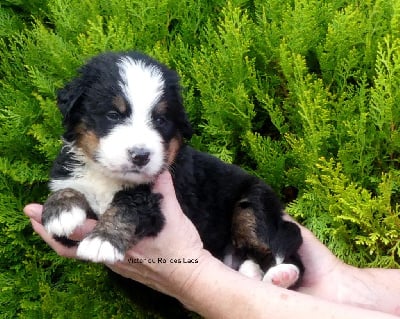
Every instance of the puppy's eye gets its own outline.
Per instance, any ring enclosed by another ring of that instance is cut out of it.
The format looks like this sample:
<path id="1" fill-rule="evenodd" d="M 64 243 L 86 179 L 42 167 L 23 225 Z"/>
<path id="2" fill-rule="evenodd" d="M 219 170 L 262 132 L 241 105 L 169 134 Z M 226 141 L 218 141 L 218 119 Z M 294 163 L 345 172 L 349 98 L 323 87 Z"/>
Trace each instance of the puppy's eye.
<path id="1" fill-rule="evenodd" d="M 155 119 L 155 124 L 159 127 L 161 127 L 165 125 L 167 121 L 166 117 L 163 115 L 158 115 Z"/>
<path id="2" fill-rule="evenodd" d="M 107 119 L 112 120 L 110 121 L 115 121 L 119 119 L 120 118 L 120 114 L 116 111 L 112 110 L 114 111 L 109 111 L 106 115 Z"/>

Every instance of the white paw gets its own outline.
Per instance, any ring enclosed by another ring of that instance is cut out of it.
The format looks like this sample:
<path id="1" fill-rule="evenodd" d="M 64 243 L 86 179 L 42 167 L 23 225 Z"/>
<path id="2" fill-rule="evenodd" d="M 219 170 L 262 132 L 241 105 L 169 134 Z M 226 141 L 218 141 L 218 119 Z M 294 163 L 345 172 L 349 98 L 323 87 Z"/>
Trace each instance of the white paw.
<path id="1" fill-rule="evenodd" d="M 50 221 L 46 223 L 45 228 L 47 232 L 53 235 L 60 236 L 69 236 L 75 229 L 83 224 L 86 219 L 86 212 L 82 209 L 78 207 L 73 207 L 71 210 L 62 212 L 61 214 L 56 217 L 52 218 Z"/>
<path id="2" fill-rule="evenodd" d="M 124 255 L 115 247 L 108 241 L 104 240 L 99 237 L 86 237 L 79 245 L 77 251 L 77 256 L 82 259 L 89 260 L 95 262 L 99 262 L 112 264 L 118 261 L 122 261 L 124 259 Z"/>
<path id="3" fill-rule="evenodd" d="M 290 264 L 280 264 L 270 268 L 266 273 L 262 281 L 268 282 L 280 287 L 287 288 L 291 286 L 296 283 L 299 277 L 300 272 L 297 266 Z"/>
<path id="4" fill-rule="evenodd" d="M 239 271 L 242 274 L 250 278 L 256 279 L 257 280 L 261 280 L 263 275 L 263 272 L 258 264 L 253 261 L 254 260 L 248 259 L 243 262 L 239 268 L 238 272 Z"/>

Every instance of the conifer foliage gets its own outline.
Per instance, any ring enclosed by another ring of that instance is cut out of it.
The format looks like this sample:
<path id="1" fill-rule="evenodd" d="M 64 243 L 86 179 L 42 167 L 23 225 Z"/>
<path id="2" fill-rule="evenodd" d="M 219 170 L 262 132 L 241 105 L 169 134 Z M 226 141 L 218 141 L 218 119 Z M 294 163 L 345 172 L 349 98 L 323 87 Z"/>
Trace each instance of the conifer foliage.
<path id="1" fill-rule="evenodd" d="M 48 194 L 47 184 L 49 168 L 60 147 L 61 117 L 55 103 L 56 90 L 75 75 L 78 67 L 92 56 L 104 51 L 138 50 L 153 56 L 179 72 L 184 88 L 184 100 L 196 133 L 190 143 L 197 148 L 244 167 L 270 184 L 283 199 L 291 192 L 287 210 L 309 228 L 343 260 L 356 266 L 400 267 L 400 2 L 395 0 L 348 1 L 288 0 L 171 1 L 165 0 L 5 0 L 0 3 L 0 227 L 0 304 L 3 318 L 148 318 L 157 316 L 126 300 L 120 292 L 111 288 L 102 266 L 59 258 L 33 233 L 29 221 L 22 215 L 22 207 L 30 201 L 42 202 Z"/>

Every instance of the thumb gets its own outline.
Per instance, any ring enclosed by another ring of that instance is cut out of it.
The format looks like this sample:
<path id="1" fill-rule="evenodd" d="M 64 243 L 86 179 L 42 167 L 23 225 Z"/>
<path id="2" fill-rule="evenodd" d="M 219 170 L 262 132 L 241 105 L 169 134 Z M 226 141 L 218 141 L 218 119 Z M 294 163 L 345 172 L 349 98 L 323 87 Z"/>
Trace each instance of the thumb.
<path id="1" fill-rule="evenodd" d="M 42 214 L 43 206 L 39 204 L 33 203 L 25 206 L 23 210 L 25 214 L 26 215 L 37 222 L 41 222 L 41 218 Z"/>
<path id="2" fill-rule="evenodd" d="M 168 198 L 171 197 L 176 197 L 175 191 L 171 175 L 169 171 L 164 171 L 163 173 L 158 176 L 155 183 L 153 187 L 153 191 L 157 193 L 161 193 L 163 196 Z"/>

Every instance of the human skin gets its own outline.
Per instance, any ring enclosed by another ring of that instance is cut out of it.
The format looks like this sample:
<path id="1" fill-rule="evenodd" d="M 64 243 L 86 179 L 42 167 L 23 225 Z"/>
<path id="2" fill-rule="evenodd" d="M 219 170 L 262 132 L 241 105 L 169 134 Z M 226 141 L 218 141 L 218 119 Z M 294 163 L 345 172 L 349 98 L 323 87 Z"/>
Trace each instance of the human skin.
<path id="1" fill-rule="evenodd" d="M 128 251 L 124 261 L 108 266 L 114 271 L 128 278 L 133 279 L 180 300 L 185 306 L 207 318 L 311 318 L 393 318 L 400 315 L 400 270 L 376 269 L 361 269 L 344 264 L 337 258 L 305 228 L 301 227 L 304 242 L 299 251 L 306 269 L 301 287 L 296 291 L 284 289 L 267 283 L 248 278 L 231 269 L 215 258 L 204 248 L 198 233 L 191 221 L 184 215 L 177 201 L 170 174 L 165 172 L 158 178 L 153 190 L 163 195 L 161 207 L 166 219 L 166 225 L 157 237 L 144 239 Z M 42 206 L 38 204 L 30 204 L 25 207 L 24 211 L 29 218 L 35 231 L 62 257 L 76 258 L 76 247 L 67 248 L 52 238 L 40 223 L 41 219 Z M 94 226 L 97 221 L 87 220 L 85 224 L 74 232 L 69 238 L 80 241 Z M 137 260 L 148 261 L 162 258 L 166 263 L 131 262 Z M 195 260 L 197 263 L 174 263 L 179 260 Z"/>

